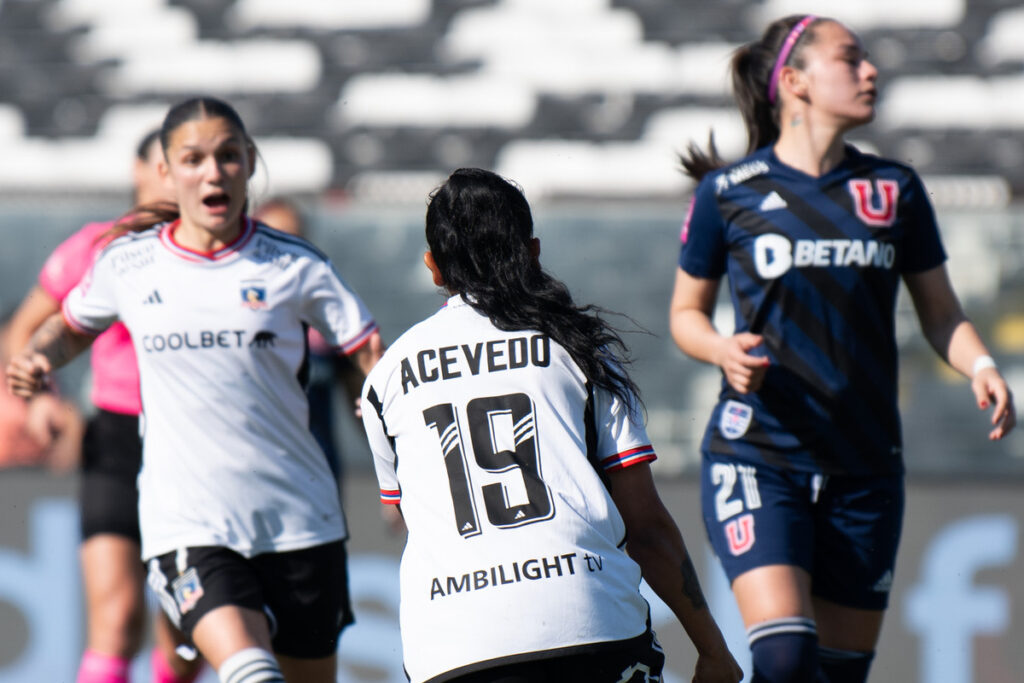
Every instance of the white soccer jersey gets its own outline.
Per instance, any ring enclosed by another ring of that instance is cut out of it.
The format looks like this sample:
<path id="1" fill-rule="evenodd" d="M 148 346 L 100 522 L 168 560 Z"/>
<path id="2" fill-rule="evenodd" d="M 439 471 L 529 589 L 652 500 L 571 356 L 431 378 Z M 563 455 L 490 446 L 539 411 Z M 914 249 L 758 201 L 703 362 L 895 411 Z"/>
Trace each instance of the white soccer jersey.
<path id="1" fill-rule="evenodd" d="M 102 252 L 90 272 L 63 302 L 66 321 L 78 330 L 96 334 L 120 318 L 130 330 L 138 358 L 144 422 L 144 456 L 138 481 L 144 559 L 189 546 L 221 545 L 248 556 L 270 551 L 289 551 L 336 540 L 347 536 L 336 485 L 323 454 L 308 429 L 308 406 L 300 378 L 305 372 L 307 324 L 343 351 L 350 352 L 362 345 L 377 328 L 365 306 L 337 275 L 329 261 L 307 242 L 246 219 L 240 238 L 216 252 L 200 254 L 177 245 L 174 239 L 175 222 L 117 239 Z"/>
<path id="2" fill-rule="evenodd" d="M 409 532 L 402 560 L 400 618 L 405 666 L 413 682 L 446 680 L 460 669 L 476 663 L 595 643 L 628 639 L 644 633 L 649 608 L 638 592 L 641 570 L 624 552 L 625 526 L 603 482 L 601 472 L 655 459 L 645 430 L 609 392 L 594 390 L 592 402 L 584 375 L 562 347 L 535 331 L 504 332 L 456 296 L 434 315 L 410 329 L 394 343 L 368 377 L 363 390 L 363 415 L 384 503 L 400 503 Z"/>

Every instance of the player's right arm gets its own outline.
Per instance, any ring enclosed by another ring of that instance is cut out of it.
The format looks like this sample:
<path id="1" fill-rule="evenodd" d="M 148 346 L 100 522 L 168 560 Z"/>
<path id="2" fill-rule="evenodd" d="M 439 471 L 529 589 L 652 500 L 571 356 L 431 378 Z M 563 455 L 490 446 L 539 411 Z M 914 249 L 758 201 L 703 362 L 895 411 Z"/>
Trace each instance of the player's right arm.
<path id="1" fill-rule="evenodd" d="M 10 320 L 6 329 L 9 349 L 12 353 L 16 353 L 25 348 L 35 331 L 51 316 L 60 310 L 60 303 L 37 283 L 29 292 L 22 301 Z"/>
<path id="2" fill-rule="evenodd" d="M 47 317 L 33 334 L 28 343 L 9 363 L 6 373 L 8 387 L 12 393 L 27 398 L 47 388 L 50 372 L 66 364 L 91 345 L 96 336 L 116 321 L 117 315 L 115 298 L 116 286 L 110 260 L 101 255 L 92 265 L 85 277 L 72 288 L 62 302 L 62 310 Z"/>
<path id="3" fill-rule="evenodd" d="M 731 387 L 741 394 L 758 391 L 769 363 L 768 358 L 747 353 L 762 343 L 761 335 L 745 332 L 723 337 L 714 327 L 712 319 L 720 283 L 726 272 L 729 255 L 725 224 L 720 213 L 715 181 L 709 176 L 703 179 L 696 190 L 680 236 L 681 243 L 675 283 L 669 312 L 671 333 L 675 342 L 684 353 L 697 360 L 720 367 Z"/>
<path id="4" fill-rule="evenodd" d="M 728 382 L 738 393 L 743 394 L 759 390 L 770 361 L 767 357 L 751 355 L 747 353 L 762 343 L 762 336 L 744 331 L 728 337 L 723 336 L 713 327 L 712 317 L 719 287 L 720 280 L 697 277 L 678 267 L 670 308 L 670 331 L 675 342 L 684 353 L 698 360 L 719 366 L 725 375 Z"/>
<path id="5" fill-rule="evenodd" d="M 384 424 L 383 405 L 376 389 L 372 383 L 375 377 L 368 377 L 362 389 L 360 414 L 373 458 L 373 463 L 380 487 L 381 516 L 392 533 L 398 533 L 406 530 L 404 519 L 401 509 L 401 487 L 397 478 L 397 458 L 392 439 L 388 434 Z"/>
<path id="6" fill-rule="evenodd" d="M 627 539 L 626 552 L 640 565 L 644 578 L 659 597 L 673 610 L 699 653 L 693 679 L 694 683 L 736 683 L 742 679 L 742 671 L 730 653 L 704 598 L 695 570 L 678 527 L 660 499 L 654 484 L 649 464 L 645 463 L 610 471 L 609 476 L 611 495 L 626 525 Z"/>
<path id="7" fill-rule="evenodd" d="M 89 269 L 99 249 L 99 239 L 110 227 L 110 223 L 88 223 L 59 244 L 47 258 L 40 271 L 36 283 L 19 305 L 8 324 L 7 333 L 8 347 L 12 354 L 24 349 L 34 332 L 53 314 L 60 311 L 61 303 Z"/>
<path id="8" fill-rule="evenodd" d="M 90 346 L 95 337 L 75 330 L 68 325 L 62 314 L 58 312 L 47 318 L 32 336 L 24 350 L 13 357 L 5 371 L 9 390 L 16 395 L 27 398 L 47 388 L 49 372 L 64 365 Z"/>

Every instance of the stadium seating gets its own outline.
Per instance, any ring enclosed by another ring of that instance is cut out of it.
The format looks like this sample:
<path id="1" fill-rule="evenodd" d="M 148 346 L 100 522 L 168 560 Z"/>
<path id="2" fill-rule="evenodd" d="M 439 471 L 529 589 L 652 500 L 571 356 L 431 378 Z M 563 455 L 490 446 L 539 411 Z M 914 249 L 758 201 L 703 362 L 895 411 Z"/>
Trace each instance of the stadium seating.
<path id="1" fill-rule="evenodd" d="M 356 198 L 369 189 L 377 200 L 406 201 L 454 165 L 480 165 L 520 178 L 529 191 L 544 197 L 676 198 L 689 187 L 676 171 L 675 155 L 691 141 L 704 142 L 711 127 L 727 155 L 741 154 L 744 140 L 731 109 L 726 73 L 730 51 L 771 18 L 802 10 L 805 4 L 789 0 L 699 2 L 695 0 L 345 0 L 7 0 L 0 4 L 0 138 L 20 170 L 0 172 L 0 193 L 47 190 L 123 193 L 125 142 L 146 126 L 136 122 L 113 131 L 113 118 L 133 109 L 148 116 L 189 93 L 214 93 L 235 102 L 257 137 L 276 149 L 270 189 L 311 193 L 337 191 Z M 928 180 L 971 189 L 936 198 L 938 203 L 1005 203 L 1024 190 L 1024 147 L 1014 139 L 1024 125 L 1023 11 L 996 0 L 841 1 L 815 2 L 815 12 L 839 17 L 858 29 L 882 72 L 878 122 L 857 134 L 870 147 L 913 162 Z M 77 175 L 78 155 L 91 156 L 95 167 L 114 168 Z M 55 160 L 65 160 L 66 171 L 52 172 Z"/>
<path id="2" fill-rule="evenodd" d="M 253 196 L 283 193 L 352 200 L 342 212 L 323 212 L 313 220 L 316 240 L 329 254 L 342 256 L 356 281 L 373 282 L 385 329 L 402 330 L 437 294 L 419 272 L 424 196 L 456 166 L 489 167 L 521 183 L 551 233 L 545 261 L 591 298 L 615 310 L 631 310 L 642 324 L 662 334 L 630 340 L 647 366 L 640 371 L 665 469 L 690 468 L 708 408 L 688 401 L 714 396 L 718 371 L 679 362 L 679 353 L 662 329 L 674 255 L 661 239 L 674 241 L 691 184 L 679 171 L 678 155 L 690 142 L 705 144 L 711 131 L 726 158 L 741 156 L 747 140 L 729 91 L 727 71 L 731 50 L 754 37 L 770 18 L 813 9 L 840 18 L 857 30 L 881 72 L 878 120 L 855 132 L 855 145 L 912 163 L 920 172 L 939 211 L 953 279 L 967 307 L 981 305 L 980 326 L 1010 330 L 994 348 L 1001 360 L 1023 353 L 1018 294 L 1024 290 L 1024 248 L 1018 219 L 1007 208 L 1024 193 L 1024 11 L 1003 0 L 817 0 L 285 0 L 0 0 L 0 225 L 17 232 L 30 222 L 34 236 L 17 250 L 0 250 L 0 310 L 18 300 L 47 251 L 81 220 L 83 203 L 103 198 L 121 208 L 130 186 L 130 154 L 141 135 L 158 123 L 170 103 L 191 94 L 210 93 L 235 103 L 261 150 Z M 899 343 L 910 348 L 907 431 L 960 441 L 941 464 L 925 440 L 909 461 L 919 469 L 975 469 L 973 432 L 959 428 L 954 438 L 933 425 L 963 419 L 963 387 L 921 366 L 936 362 L 916 331 L 916 319 L 905 296 L 898 309 Z M 637 277 L 635 269 L 591 268 L 592 263 L 640 264 L 665 276 Z M 380 262 L 401 263 L 397 277 L 380 278 Z M 730 310 L 720 306 L 715 325 L 731 328 Z M 1022 388 L 1024 369 L 1006 366 Z M 1015 471 L 1020 471 L 1024 447 L 1015 446 Z M 60 197 L 40 213 L 38 198 Z M 632 239 L 615 238 L 625 225 Z"/>

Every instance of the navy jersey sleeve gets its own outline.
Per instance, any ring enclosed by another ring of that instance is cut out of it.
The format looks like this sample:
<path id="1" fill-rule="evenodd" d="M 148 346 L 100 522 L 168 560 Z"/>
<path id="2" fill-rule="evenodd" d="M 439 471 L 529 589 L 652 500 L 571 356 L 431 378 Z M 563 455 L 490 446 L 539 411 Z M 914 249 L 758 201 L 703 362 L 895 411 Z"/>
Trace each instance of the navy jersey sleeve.
<path id="1" fill-rule="evenodd" d="M 935 267 L 945 262 L 946 256 L 941 240 L 933 207 L 922 182 L 916 173 L 912 173 L 905 197 L 906 204 L 904 210 L 908 218 L 903 255 L 902 272 L 907 273 L 921 272 Z"/>
<path id="2" fill-rule="evenodd" d="M 708 279 L 719 279 L 725 274 L 727 251 L 725 237 L 725 227 L 720 214 L 712 174 L 704 178 L 696 189 L 681 235 L 681 247 L 678 265 L 691 276 Z"/>

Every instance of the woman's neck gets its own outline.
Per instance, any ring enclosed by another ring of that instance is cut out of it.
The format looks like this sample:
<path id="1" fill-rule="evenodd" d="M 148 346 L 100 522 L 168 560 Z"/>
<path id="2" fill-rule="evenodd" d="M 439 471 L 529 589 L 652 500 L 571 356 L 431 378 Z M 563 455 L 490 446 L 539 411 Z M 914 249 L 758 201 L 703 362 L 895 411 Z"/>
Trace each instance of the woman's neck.
<path id="1" fill-rule="evenodd" d="M 196 252 L 207 253 L 216 251 L 232 243 L 240 234 L 242 227 L 242 217 L 237 219 L 216 230 L 209 229 L 195 224 L 182 217 L 174 232 L 174 241 L 180 246 Z"/>
<path id="2" fill-rule="evenodd" d="M 845 154 L 844 131 L 833 125 L 821 125 L 802 113 L 787 115 L 780 128 L 780 134 L 772 149 L 778 159 L 787 165 L 814 177 L 819 177 L 829 172 L 841 162 Z"/>

